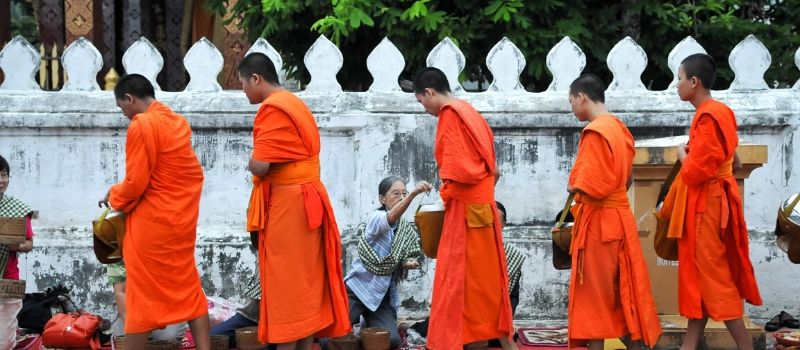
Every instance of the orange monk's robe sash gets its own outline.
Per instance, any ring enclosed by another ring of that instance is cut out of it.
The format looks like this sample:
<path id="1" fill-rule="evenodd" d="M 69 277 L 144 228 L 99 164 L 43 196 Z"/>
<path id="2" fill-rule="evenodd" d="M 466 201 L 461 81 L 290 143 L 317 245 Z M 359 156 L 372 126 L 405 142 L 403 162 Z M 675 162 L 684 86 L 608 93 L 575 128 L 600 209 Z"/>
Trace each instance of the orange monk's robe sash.
<path id="1" fill-rule="evenodd" d="M 283 185 L 290 185 L 297 184 L 302 185 L 305 206 L 307 212 L 309 229 L 313 230 L 321 226 L 323 218 L 327 212 L 323 207 L 321 197 L 313 183 L 320 182 L 319 171 L 320 162 L 318 156 L 307 160 L 297 161 L 289 163 L 271 164 L 269 173 L 262 177 L 252 176 L 253 187 L 250 198 L 249 207 L 247 214 L 247 231 L 265 231 L 267 224 L 267 208 L 269 207 L 270 189 L 270 184 Z"/>
<path id="2" fill-rule="evenodd" d="M 259 264 L 265 264 L 267 260 L 262 254 L 266 254 L 267 208 L 269 208 L 270 190 L 270 185 L 301 185 L 303 194 L 309 229 L 313 230 L 322 227 L 326 255 L 325 260 L 327 279 L 335 282 L 327 284 L 330 289 L 334 320 L 332 324 L 316 333 L 316 337 L 325 338 L 343 336 L 350 332 L 351 328 L 347 303 L 335 302 L 339 300 L 348 300 L 343 283 L 334 283 L 343 280 L 341 269 L 335 268 L 340 263 L 341 247 L 338 234 L 331 234 L 338 231 L 328 196 L 320 180 L 320 165 L 319 156 L 308 159 L 285 163 L 271 164 L 269 172 L 263 177 L 253 177 L 254 186 L 251 193 L 247 224 L 248 231 L 259 231 Z M 267 316 L 266 303 L 261 302 L 260 314 Z M 261 266 L 259 271 L 265 271 L 265 267 Z"/>
<path id="3" fill-rule="evenodd" d="M 651 347 L 655 345 L 661 334 L 660 321 L 657 316 L 655 305 L 652 299 L 647 267 L 642 258 L 639 237 L 635 225 L 629 226 L 623 224 L 623 231 L 622 244 L 624 252 L 619 258 L 620 287 L 620 298 L 628 330 L 632 339 L 642 339 L 647 346 Z M 630 210 L 626 189 L 622 187 L 613 191 L 607 198 L 597 199 L 580 192 L 576 194 L 575 199 L 576 203 L 571 210 L 575 219 L 572 233 L 571 252 L 574 263 L 577 259 L 576 270 L 578 277 L 578 283 L 582 284 L 583 278 L 583 255 L 585 251 L 589 221 L 585 214 L 595 208 L 617 208 Z"/>
<path id="4" fill-rule="evenodd" d="M 703 213 L 706 208 L 707 189 L 712 181 L 720 181 L 728 201 L 735 210 L 724 210 L 721 214 L 720 231 L 727 230 L 728 225 L 732 225 L 731 229 L 732 235 L 726 236 L 724 243 L 726 247 L 726 253 L 730 262 L 731 274 L 741 296 L 749 303 L 753 305 L 759 305 L 763 304 L 754 276 L 752 265 L 749 259 L 749 238 L 746 228 L 743 210 L 743 203 L 738 189 L 738 185 L 732 171 L 733 156 L 722 164 L 717 174 L 698 191 L 696 196 L 690 196 L 690 187 L 684 183 L 680 174 L 676 178 L 665 199 L 662 208 L 659 212 L 659 217 L 671 219 L 667 237 L 671 238 L 680 239 L 684 237 L 684 232 L 696 232 L 695 213 Z M 691 251 L 688 256 L 693 256 L 695 252 Z M 688 248 L 694 251 L 694 246 Z"/>

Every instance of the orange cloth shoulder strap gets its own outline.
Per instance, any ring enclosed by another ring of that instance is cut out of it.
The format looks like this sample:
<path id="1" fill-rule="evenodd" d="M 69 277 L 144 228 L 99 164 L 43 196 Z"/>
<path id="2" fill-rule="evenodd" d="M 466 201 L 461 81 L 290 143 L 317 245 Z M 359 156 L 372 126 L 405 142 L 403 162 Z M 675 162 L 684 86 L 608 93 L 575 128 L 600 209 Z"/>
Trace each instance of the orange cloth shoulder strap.
<path id="1" fill-rule="evenodd" d="M 732 157 L 733 152 L 738 145 L 737 123 L 733 111 L 726 105 L 716 100 L 712 99 L 702 103 L 697 109 L 691 125 L 691 130 L 695 129 L 699 121 L 701 115 L 708 115 L 714 119 L 724 138 L 726 155 Z"/>
<path id="2" fill-rule="evenodd" d="M 264 101 L 260 109 L 266 108 L 267 106 L 276 108 L 289 115 L 297 128 L 299 134 L 312 156 L 319 154 L 320 148 L 320 137 L 316 122 L 310 110 L 302 100 L 293 94 L 285 90 L 281 90 L 273 93 Z"/>
<path id="3" fill-rule="evenodd" d="M 582 131 L 582 135 L 588 131 L 593 131 L 598 133 L 606 140 L 617 163 L 625 160 L 624 156 L 627 148 L 634 145 L 628 140 L 632 140 L 632 137 L 623 123 L 618 119 L 612 115 L 608 115 L 599 117 L 587 125 Z M 625 140 L 625 142 L 619 142 L 619 140 Z"/>
<path id="4" fill-rule="evenodd" d="M 486 166 L 489 174 L 493 174 L 496 172 L 495 157 L 495 152 L 492 131 L 487 122 L 471 105 L 464 101 L 456 99 L 444 105 L 442 108 L 449 108 L 454 110 L 463 124 L 469 132 L 470 141 L 478 151 Z M 489 140 L 492 142 L 481 142 L 481 140 Z"/>
<path id="5" fill-rule="evenodd" d="M 155 124 L 158 122 L 157 119 L 163 117 L 160 115 L 173 113 L 169 108 L 157 101 L 153 101 L 147 111 L 138 114 L 134 116 L 133 120 L 136 120 L 139 125 L 143 140 L 145 141 L 144 147 L 150 158 L 151 159 L 155 160 L 157 155 L 157 138 L 155 132 L 158 128 Z M 151 173 L 155 168 L 156 162 L 151 162 L 149 166 Z"/>

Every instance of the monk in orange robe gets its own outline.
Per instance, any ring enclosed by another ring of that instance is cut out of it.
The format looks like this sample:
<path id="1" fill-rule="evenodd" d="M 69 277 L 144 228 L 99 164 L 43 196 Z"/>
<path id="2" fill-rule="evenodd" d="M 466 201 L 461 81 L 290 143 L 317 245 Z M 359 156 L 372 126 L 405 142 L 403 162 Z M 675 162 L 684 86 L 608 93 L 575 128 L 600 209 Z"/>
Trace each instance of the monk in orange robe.
<path id="1" fill-rule="evenodd" d="M 188 321 L 198 349 L 210 349 L 208 306 L 195 261 L 195 242 L 201 192 L 204 178 L 202 168 L 191 144 L 191 129 L 186 119 L 155 99 L 153 85 L 144 77 L 135 73 L 124 77 L 117 84 L 114 91 L 117 104 L 131 121 L 127 130 L 126 149 L 126 173 L 123 181 L 111 187 L 101 203 L 126 213 L 126 233 L 123 244 L 123 254 L 127 271 L 126 300 L 127 312 L 125 322 L 126 348 L 144 350 L 150 331 L 173 324 Z"/>
<path id="2" fill-rule="evenodd" d="M 438 69 L 430 67 L 417 73 L 413 85 L 416 98 L 424 106 L 427 113 L 438 117 L 435 145 L 435 156 L 443 184 L 440 191 L 445 207 L 444 225 L 437 256 L 427 347 L 433 350 L 450 350 L 460 348 L 466 344 L 470 347 L 485 347 L 488 339 L 509 339 L 513 331 L 506 264 L 501 232 L 501 223 L 494 197 L 494 185 L 499 174 L 496 167 L 493 133 L 486 120 L 469 104 L 452 96 L 446 76 Z"/>
<path id="3" fill-rule="evenodd" d="M 661 333 L 660 323 L 652 296 L 648 271 L 643 256 L 635 220 L 628 201 L 627 190 L 632 182 L 631 172 L 634 153 L 634 140 L 624 123 L 608 112 L 605 106 L 604 83 L 595 75 L 582 75 L 570 85 L 569 100 L 577 119 L 590 122 L 582 131 L 576 160 L 569 177 L 568 191 L 575 194 L 575 204 L 571 210 L 575 218 L 571 248 L 572 265 L 573 271 L 570 278 L 568 316 L 568 332 L 571 346 L 588 343 L 590 349 L 602 349 L 606 338 L 622 338 L 629 349 L 638 349 L 640 338 L 648 346 L 654 346 Z"/>
<path id="4" fill-rule="evenodd" d="M 689 132 L 689 145 L 678 146 L 678 157 L 683 165 L 666 198 L 660 215 L 678 223 L 670 226 L 668 237 L 678 239 L 678 293 L 680 314 L 690 319 L 682 349 L 696 349 L 709 316 L 716 321 L 724 321 L 739 349 L 752 349 L 753 345 L 743 322 L 743 299 L 754 306 L 762 304 L 749 255 L 749 238 L 744 218 L 742 202 L 736 180 L 732 172 L 738 161 L 736 150 L 738 145 L 737 122 L 731 109 L 711 97 L 710 90 L 714 83 L 716 64 L 709 55 L 695 54 L 686 58 L 679 67 L 677 90 L 681 100 L 690 102 L 696 109 Z"/>
<path id="5" fill-rule="evenodd" d="M 341 265 L 340 236 L 328 194 L 320 179 L 320 136 L 314 117 L 302 100 L 279 85 L 277 72 L 271 60 L 261 53 L 252 53 L 243 59 L 238 68 L 238 73 L 249 102 L 261 105 L 254 121 L 253 137 L 254 147 L 249 165 L 254 185 L 249 205 L 247 225 L 250 232 L 257 232 L 259 265 L 262 290 L 258 331 L 259 341 L 279 344 L 278 349 L 310 349 L 314 337 L 337 337 L 345 335 L 351 331 L 348 302 Z"/>

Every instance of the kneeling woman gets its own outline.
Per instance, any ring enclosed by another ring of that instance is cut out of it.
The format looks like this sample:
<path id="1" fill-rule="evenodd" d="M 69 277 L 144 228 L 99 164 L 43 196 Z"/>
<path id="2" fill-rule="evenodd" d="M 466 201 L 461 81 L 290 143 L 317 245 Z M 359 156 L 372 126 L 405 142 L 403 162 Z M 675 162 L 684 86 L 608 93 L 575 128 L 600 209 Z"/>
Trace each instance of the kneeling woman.
<path id="1" fill-rule="evenodd" d="M 395 348 L 400 345 L 400 338 L 397 331 L 397 282 L 406 276 L 406 269 L 415 269 L 421 267 L 417 259 L 421 254 L 418 235 L 410 223 L 401 217 L 417 194 L 430 191 L 433 187 L 428 182 L 420 181 L 411 192 L 407 193 L 405 180 L 395 176 L 391 176 L 382 180 L 378 190 L 381 207 L 372 213 L 364 224 L 360 225 L 358 229 L 359 236 L 358 255 L 353 261 L 351 269 L 345 278 L 350 306 L 350 319 L 353 324 L 358 323 L 363 315 L 367 327 L 379 327 L 390 331 L 391 346 Z"/>

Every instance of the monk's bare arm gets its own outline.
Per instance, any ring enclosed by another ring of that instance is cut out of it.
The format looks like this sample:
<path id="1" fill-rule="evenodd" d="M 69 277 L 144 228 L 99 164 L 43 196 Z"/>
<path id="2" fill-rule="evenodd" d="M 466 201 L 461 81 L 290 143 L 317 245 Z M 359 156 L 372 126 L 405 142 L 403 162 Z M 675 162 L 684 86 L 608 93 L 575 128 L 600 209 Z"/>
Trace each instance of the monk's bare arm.
<path id="1" fill-rule="evenodd" d="M 678 160 L 682 163 L 684 163 L 686 158 L 688 157 L 688 147 L 687 145 L 682 143 L 677 146 L 677 156 Z"/>
<path id="2" fill-rule="evenodd" d="M 253 158 L 250 158 L 248 165 L 248 169 L 251 171 L 252 175 L 260 177 L 265 175 L 268 173 L 271 163 L 267 162 L 260 161 Z"/>
<path id="3" fill-rule="evenodd" d="M 735 152 L 734 154 L 733 165 L 732 164 L 733 171 L 736 171 L 741 169 L 742 167 L 742 163 L 740 157 L 739 158 L 738 153 Z"/>
<path id="4" fill-rule="evenodd" d="M 138 119 L 134 119 L 128 128 L 126 139 L 126 154 L 125 165 L 126 169 L 124 179 L 118 184 L 111 186 L 104 200 L 116 210 L 128 213 L 135 208 L 141 198 L 149 185 L 151 174 L 151 166 L 156 160 L 154 154 L 150 154 L 147 150 L 147 145 L 154 142 L 152 136 L 147 137 L 141 125 L 142 121 Z"/>
<path id="5" fill-rule="evenodd" d="M 571 186 L 568 185 L 567 190 L 570 193 L 574 194 L 579 193 L 585 193 L 583 194 L 587 193 L 579 188 L 575 188 Z"/>
<path id="6" fill-rule="evenodd" d="M 633 183 L 633 178 L 632 167 L 629 172 L 628 179 L 626 183 L 626 189 L 629 189 L 630 187 Z"/>
<path id="7" fill-rule="evenodd" d="M 429 183 L 425 181 L 420 181 L 415 187 L 409 195 L 404 198 L 391 209 L 387 214 L 387 220 L 390 225 L 395 225 L 400 218 L 407 209 L 416 196 L 424 192 L 428 192 L 433 189 L 433 186 Z"/>

